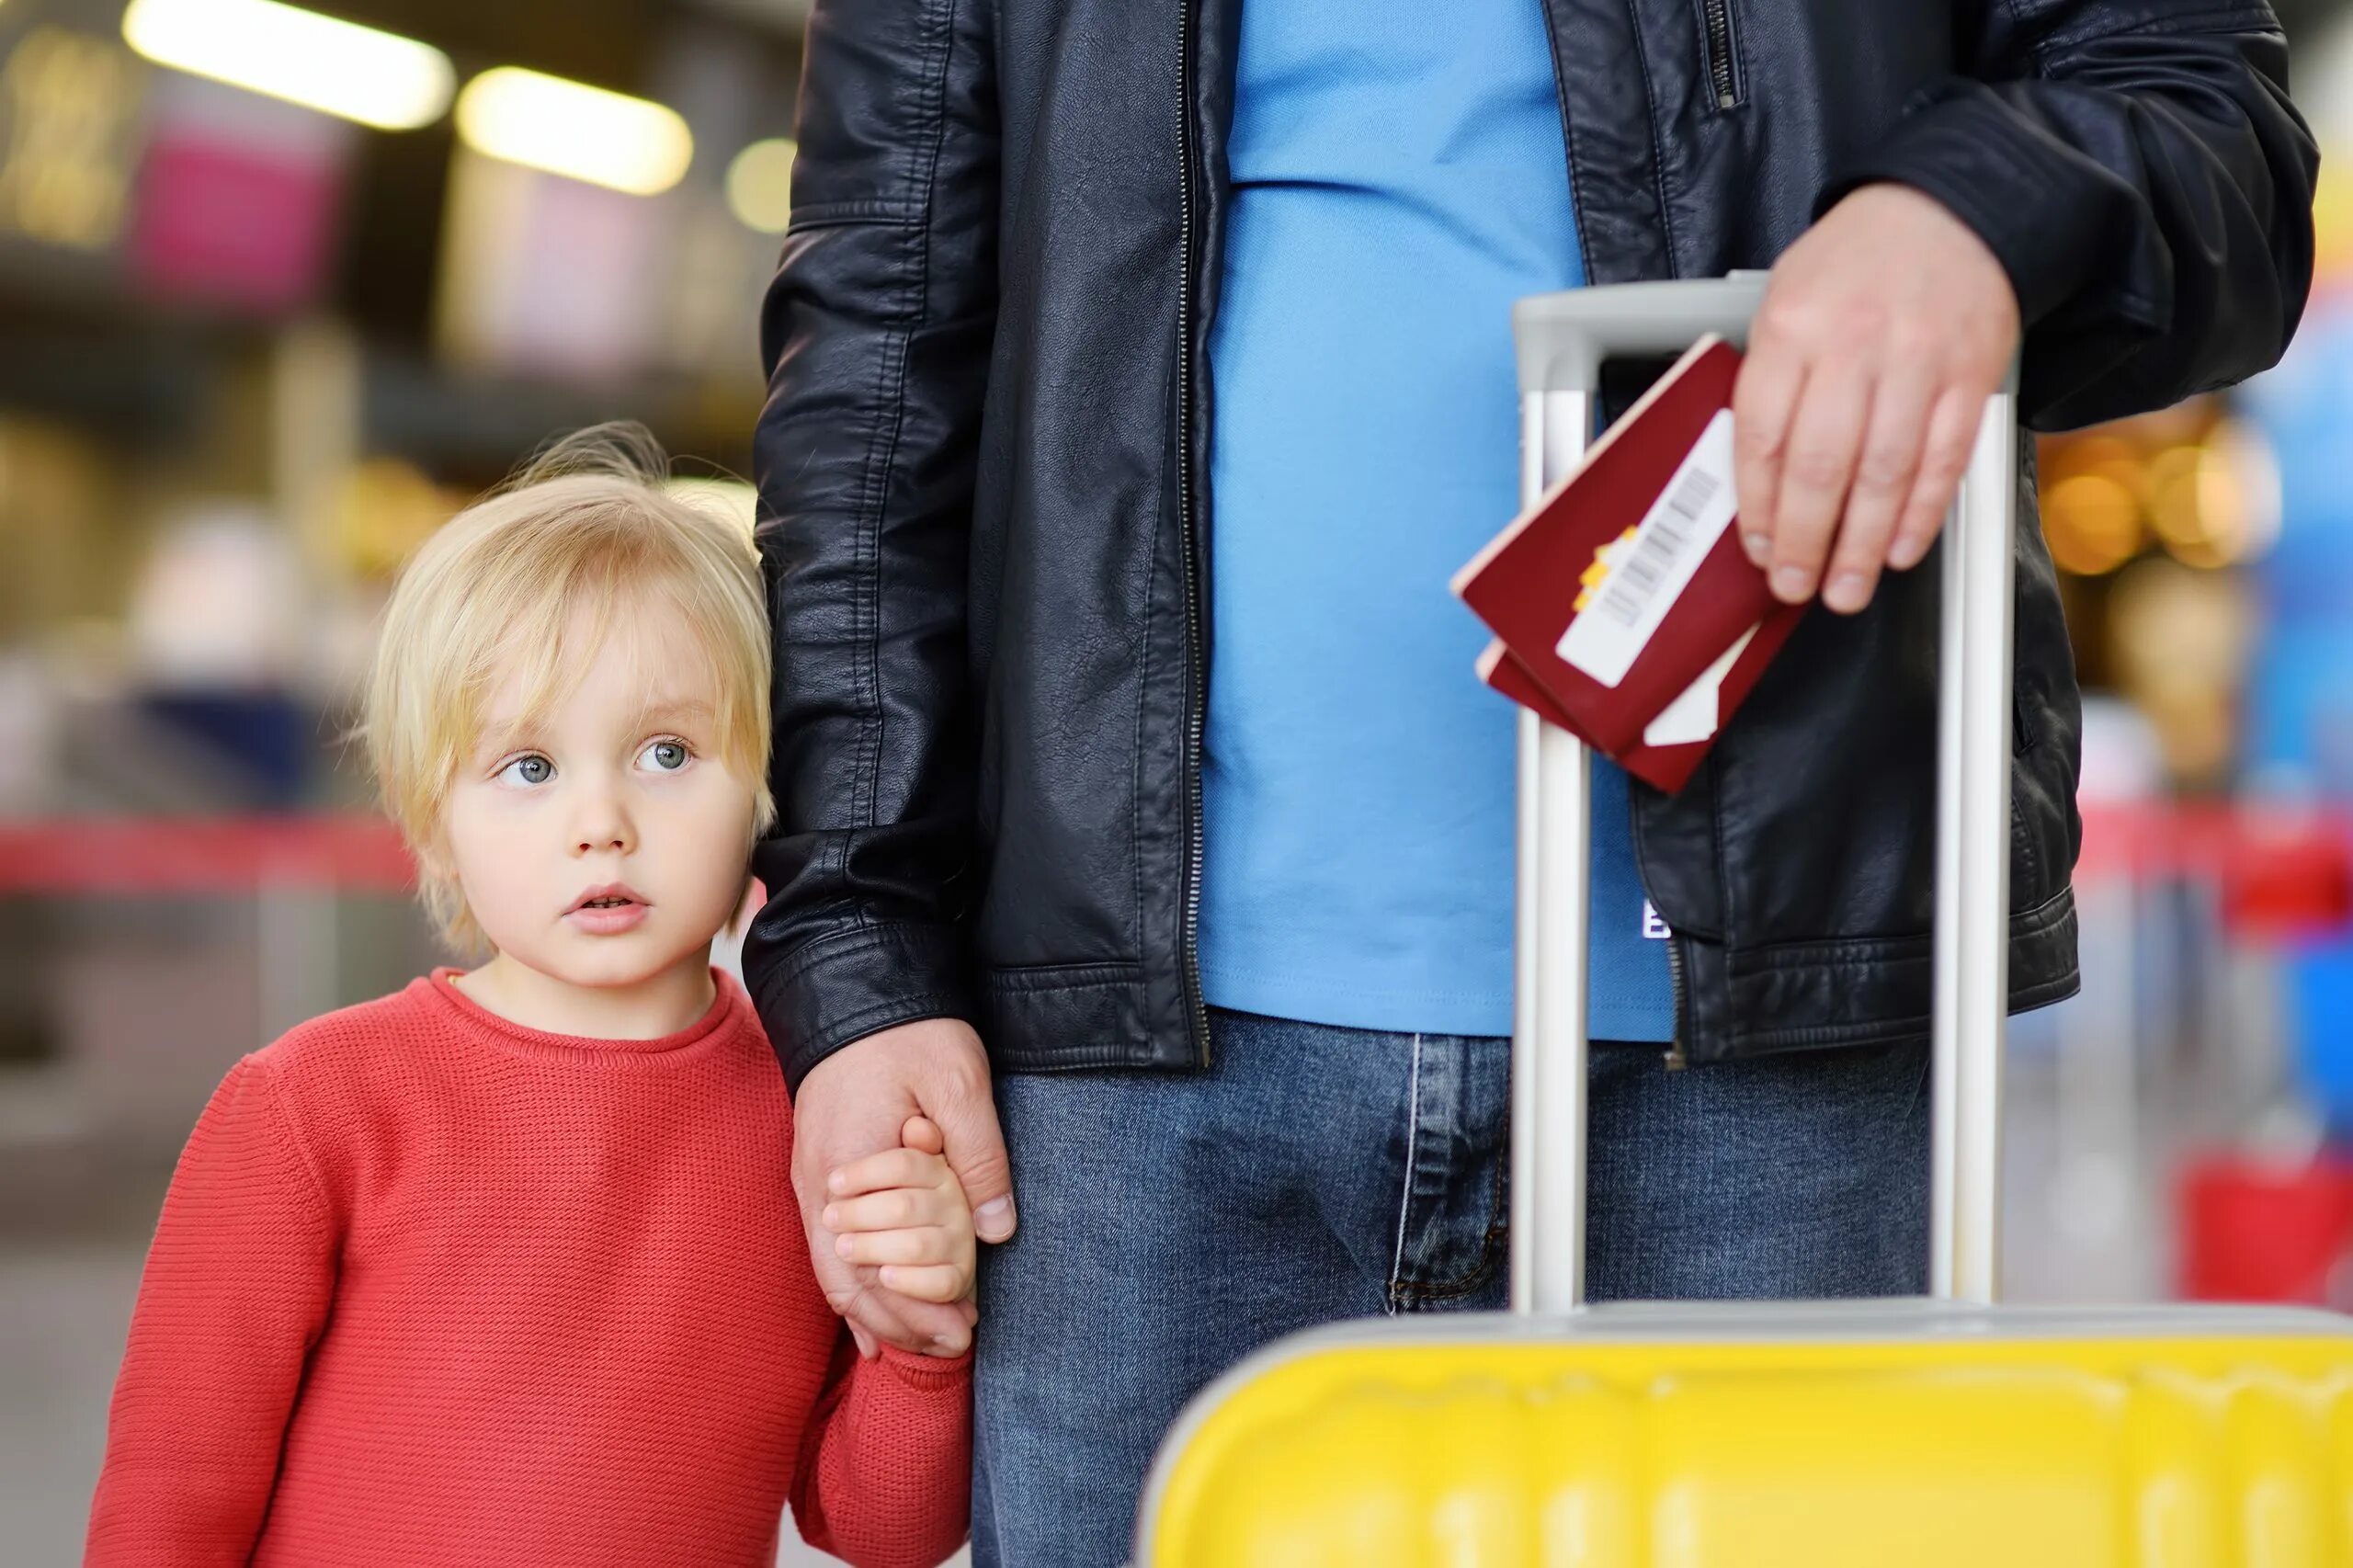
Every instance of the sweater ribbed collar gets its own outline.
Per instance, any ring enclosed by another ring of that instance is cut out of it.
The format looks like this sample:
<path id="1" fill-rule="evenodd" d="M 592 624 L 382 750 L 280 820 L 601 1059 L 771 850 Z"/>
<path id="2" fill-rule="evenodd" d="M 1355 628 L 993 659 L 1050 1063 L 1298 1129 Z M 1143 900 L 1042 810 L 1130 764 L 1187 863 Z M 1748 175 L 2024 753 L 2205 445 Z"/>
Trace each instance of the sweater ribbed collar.
<path id="1" fill-rule="evenodd" d="M 409 989 L 422 1004 L 463 1032 L 491 1038 L 530 1052 L 572 1058 L 665 1055 L 690 1050 L 716 1037 L 732 1023 L 751 1014 L 749 999 L 731 974 L 713 969 L 714 996 L 710 1006 L 698 1021 L 673 1034 L 653 1039 L 612 1039 L 571 1035 L 537 1029 L 493 1013 L 453 983 L 465 971 L 445 965 L 412 983 Z"/>

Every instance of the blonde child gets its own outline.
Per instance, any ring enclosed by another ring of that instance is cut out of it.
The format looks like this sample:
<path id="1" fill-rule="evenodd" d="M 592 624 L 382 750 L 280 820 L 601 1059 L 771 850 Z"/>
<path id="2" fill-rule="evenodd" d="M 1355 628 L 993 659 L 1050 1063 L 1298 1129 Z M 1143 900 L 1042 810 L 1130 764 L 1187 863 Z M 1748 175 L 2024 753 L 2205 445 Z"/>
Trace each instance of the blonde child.
<path id="1" fill-rule="evenodd" d="M 86 1550 L 90 1564 L 771 1565 L 787 1501 L 808 1540 L 862 1564 L 933 1564 L 962 1539 L 968 1491 L 969 1358 L 858 1358 L 813 1278 L 790 1179 L 790 1113 L 776 1058 L 743 991 L 708 965 L 709 945 L 743 899 L 748 846 L 773 812 L 765 783 L 770 662 L 756 555 L 739 527 L 663 493 L 652 442 L 627 429 L 576 438 L 517 485 L 463 512 L 425 546 L 394 591 L 363 718 L 369 756 L 444 932 L 492 956 L 303 1026 L 233 1067 L 197 1125 L 164 1205 L 117 1390 Z M 974 1260 L 971 1216 L 929 1123 L 910 1121 L 903 1146 L 839 1173 L 836 1230 L 897 1230 L 892 1288 L 945 1301 L 967 1296 Z"/>

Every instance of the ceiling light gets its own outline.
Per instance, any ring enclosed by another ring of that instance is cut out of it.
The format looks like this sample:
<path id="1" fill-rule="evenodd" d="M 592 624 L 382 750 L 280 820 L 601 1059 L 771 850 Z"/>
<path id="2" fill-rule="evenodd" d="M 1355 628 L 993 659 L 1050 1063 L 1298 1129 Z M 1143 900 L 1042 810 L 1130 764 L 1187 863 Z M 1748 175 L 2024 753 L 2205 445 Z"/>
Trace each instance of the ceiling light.
<path id="1" fill-rule="evenodd" d="M 487 71 L 472 80 L 459 96 L 456 111 L 459 132 L 469 146 L 487 156 L 636 195 L 655 195 L 677 184 L 692 160 L 693 142 L 687 123 L 674 111 L 660 104 L 510 65 Z"/>
<path id="2" fill-rule="evenodd" d="M 387 131 L 415 129 L 439 118 L 449 103 L 455 77 L 448 56 L 427 44 L 268 0 L 132 0 L 122 18 L 123 38 L 132 50 L 152 62 Z"/>
<path id="3" fill-rule="evenodd" d="M 781 233 L 789 225 L 790 207 L 790 183 L 798 145 L 790 139 L 777 138 L 755 142 L 742 150 L 732 162 L 726 175 L 726 195 L 732 211 L 745 225 L 761 233 Z"/>

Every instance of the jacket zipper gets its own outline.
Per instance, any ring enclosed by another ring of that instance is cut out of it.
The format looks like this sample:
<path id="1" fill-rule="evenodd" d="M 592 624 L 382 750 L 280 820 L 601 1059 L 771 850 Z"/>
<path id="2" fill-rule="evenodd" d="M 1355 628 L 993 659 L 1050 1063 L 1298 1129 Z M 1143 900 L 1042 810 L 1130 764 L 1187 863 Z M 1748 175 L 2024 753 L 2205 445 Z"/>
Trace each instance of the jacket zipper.
<path id="1" fill-rule="evenodd" d="M 1666 1070 L 1678 1073 L 1688 1067 L 1686 1002 L 1682 938 L 1670 933 L 1667 949 L 1672 1001 L 1671 1018 L 1672 1037 L 1665 1056 Z"/>
<path id="2" fill-rule="evenodd" d="M 1176 312 L 1176 507 L 1184 580 L 1189 687 L 1185 739 L 1185 865 L 1180 939 L 1181 979 L 1196 1056 L 1201 1067 L 1210 1065 L 1211 1043 L 1199 970 L 1198 932 L 1203 863 L 1201 757 L 1206 700 L 1199 564 L 1190 467 L 1194 415 L 1191 368 L 1192 297 L 1195 287 L 1194 142 L 1190 121 L 1193 97 L 1194 0 L 1179 0 L 1177 152 L 1179 167 L 1180 283 Z"/>
<path id="3" fill-rule="evenodd" d="M 1708 68 L 1717 108 L 1735 108 L 1739 100 L 1733 61 L 1731 0 L 1701 0 Z"/>

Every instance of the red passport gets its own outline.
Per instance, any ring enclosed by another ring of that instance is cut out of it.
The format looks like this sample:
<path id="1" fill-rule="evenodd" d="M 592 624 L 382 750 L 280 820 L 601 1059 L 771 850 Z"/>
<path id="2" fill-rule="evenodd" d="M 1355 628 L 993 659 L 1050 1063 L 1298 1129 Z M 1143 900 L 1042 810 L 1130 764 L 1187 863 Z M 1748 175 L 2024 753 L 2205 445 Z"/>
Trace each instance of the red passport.
<path id="1" fill-rule="evenodd" d="M 1734 522 L 1731 401 L 1741 358 L 1726 342 L 1703 338 L 1588 450 L 1583 461 L 1457 574 L 1453 590 L 1495 633 L 1508 653 L 1482 660 L 1482 676 L 1663 789 L 1678 788 L 1803 613 L 1775 599 L 1739 546 Z M 1547 699 L 1541 707 L 1527 699 L 1531 686 Z"/>
<path id="2" fill-rule="evenodd" d="M 1708 672 L 1673 705 L 1645 726 L 1644 737 L 1611 756 L 1628 773 L 1670 794 L 1681 790 L 1706 755 L 1722 723 L 1749 693 L 1796 623 L 1797 616 L 1773 616 L 1758 626 L 1754 635 L 1734 646 L 1718 681 Z M 1498 641 L 1490 643 L 1477 665 L 1482 680 L 1493 689 L 1533 711 L 1556 727 L 1577 733 L 1574 722 Z"/>

